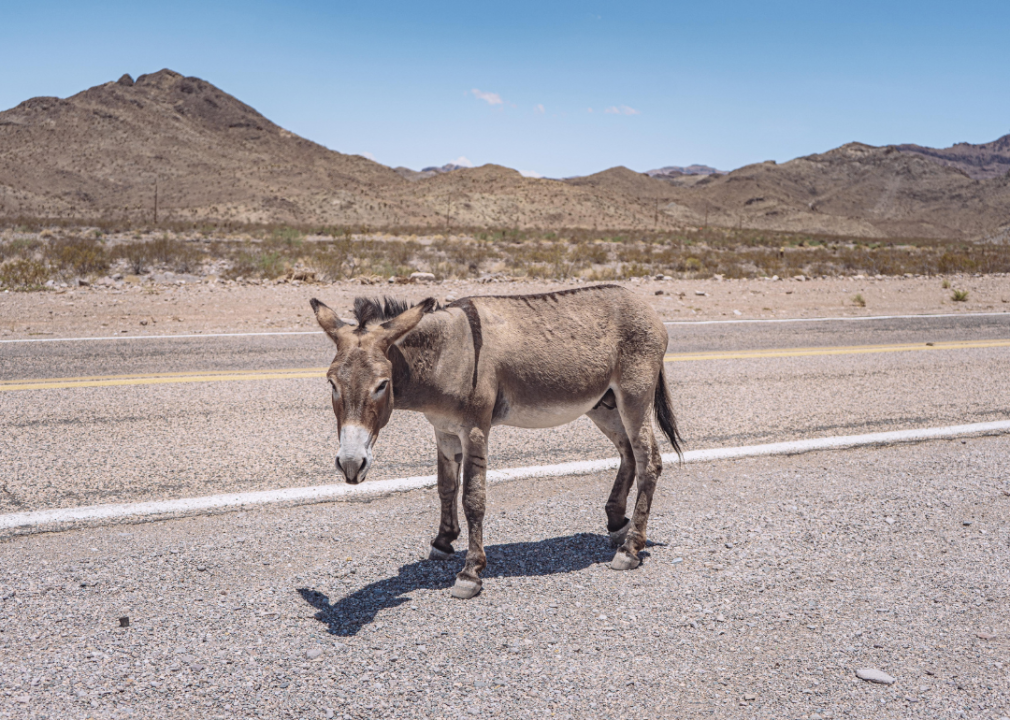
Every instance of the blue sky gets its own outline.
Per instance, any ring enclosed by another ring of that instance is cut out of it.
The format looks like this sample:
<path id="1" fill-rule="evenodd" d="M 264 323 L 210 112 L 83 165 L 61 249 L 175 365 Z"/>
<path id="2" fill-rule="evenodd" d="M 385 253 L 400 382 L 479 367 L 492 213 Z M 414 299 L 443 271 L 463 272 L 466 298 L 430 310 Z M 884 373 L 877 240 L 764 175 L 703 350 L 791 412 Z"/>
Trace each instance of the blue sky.
<path id="1" fill-rule="evenodd" d="M 386 165 L 418 168 L 464 157 L 476 165 L 492 162 L 553 177 L 587 174 L 619 164 L 643 171 L 664 165 L 709 164 L 725 170 L 769 159 L 783 161 L 855 140 L 875 144 L 910 142 L 943 147 L 959 141 L 986 142 L 1010 132 L 1010 2 L 996 2 L 860 2 L 507 2 L 226 2 L 137 3 L 36 1 L 4 4 L 0 29 L 0 109 L 37 95 L 67 96 L 128 72 L 134 76 L 166 67 L 213 82 L 286 128 L 341 152 L 367 154 Z"/>

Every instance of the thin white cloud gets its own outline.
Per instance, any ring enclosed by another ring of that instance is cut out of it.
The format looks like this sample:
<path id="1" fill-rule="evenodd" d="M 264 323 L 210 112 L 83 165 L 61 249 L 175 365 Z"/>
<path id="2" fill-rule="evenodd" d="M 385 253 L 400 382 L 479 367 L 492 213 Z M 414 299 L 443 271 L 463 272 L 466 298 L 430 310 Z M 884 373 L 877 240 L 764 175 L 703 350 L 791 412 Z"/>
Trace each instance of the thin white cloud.
<path id="1" fill-rule="evenodd" d="M 475 88 L 470 92 L 477 98 L 486 102 L 492 106 L 499 105 L 503 105 L 503 101 L 499 94 L 490 92 L 484 92 Z"/>
<path id="2" fill-rule="evenodd" d="M 372 161 L 376 161 L 375 157 L 372 153 L 368 152 L 360 152 L 359 155 L 368 159 Z"/>
<path id="3" fill-rule="evenodd" d="M 536 171 L 526 170 L 519 170 L 520 174 L 524 177 L 533 178 L 543 178 L 544 176 Z"/>
<path id="4" fill-rule="evenodd" d="M 545 108 L 543 104 L 537 104 L 534 109 L 537 114 L 544 114 L 545 112 Z"/>
<path id="5" fill-rule="evenodd" d="M 589 113 L 593 113 L 594 111 L 592 107 L 588 107 L 590 108 L 587 108 L 587 112 Z"/>
<path id="6" fill-rule="evenodd" d="M 474 167 L 473 163 L 465 156 L 461 156 L 451 162 L 450 164 L 470 168 Z"/>
<path id="7" fill-rule="evenodd" d="M 640 111 L 625 105 L 613 106 L 608 107 L 603 111 L 607 114 L 634 115 L 639 115 Z"/>

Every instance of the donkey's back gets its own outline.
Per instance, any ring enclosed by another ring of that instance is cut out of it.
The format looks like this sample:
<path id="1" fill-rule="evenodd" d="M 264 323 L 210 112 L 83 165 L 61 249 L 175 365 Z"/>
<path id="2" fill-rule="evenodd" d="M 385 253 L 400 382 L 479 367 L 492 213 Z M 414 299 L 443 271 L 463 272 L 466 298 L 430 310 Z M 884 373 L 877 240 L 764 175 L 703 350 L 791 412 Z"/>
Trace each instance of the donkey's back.
<path id="1" fill-rule="evenodd" d="M 460 375 L 470 375 L 474 393 L 494 402 L 493 423 L 528 427 L 549 427 L 570 422 L 597 405 L 608 391 L 620 392 L 628 381 L 640 377 L 652 387 L 661 369 L 668 337 L 661 319 L 649 305 L 618 285 L 602 285 L 534 295 L 472 297 L 453 302 L 446 310 L 459 312 L 457 324 L 466 324 L 456 348 L 467 369 Z"/>

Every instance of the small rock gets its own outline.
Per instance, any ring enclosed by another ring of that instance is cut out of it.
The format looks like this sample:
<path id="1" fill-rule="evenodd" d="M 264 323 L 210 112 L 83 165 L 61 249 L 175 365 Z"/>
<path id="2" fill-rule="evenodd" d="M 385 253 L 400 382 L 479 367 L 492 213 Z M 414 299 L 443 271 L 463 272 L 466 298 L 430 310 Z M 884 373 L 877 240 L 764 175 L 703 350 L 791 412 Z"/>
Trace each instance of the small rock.
<path id="1" fill-rule="evenodd" d="M 207 570 L 206 566 L 200 565 L 201 566 L 197 566 L 196 569 L 199 572 L 203 572 Z"/>
<path id="2" fill-rule="evenodd" d="M 324 708 L 324 717 L 328 719 L 334 718 L 334 713 L 332 709 L 327 707 L 328 708 Z"/>
<path id="3" fill-rule="evenodd" d="M 139 324 L 142 326 L 144 326 L 148 325 L 148 320 L 144 319 L 146 320 L 140 320 Z"/>
<path id="4" fill-rule="evenodd" d="M 893 517 L 885 517 L 884 521 L 889 525 L 893 525 L 895 521 Z"/>
<path id="5" fill-rule="evenodd" d="M 307 651 L 305 655 L 307 659 L 314 659 L 319 658 L 322 654 L 322 649 L 314 648 Z"/>
<path id="6" fill-rule="evenodd" d="M 888 685 L 893 684 L 896 680 L 892 676 L 877 669 L 871 668 L 861 668 L 856 670 L 856 676 L 861 679 L 869 682 Z"/>
<path id="7" fill-rule="evenodd" d="M 962 523 L 963 526 L 967 527 L 972 525 L 972 521 L 968 520 L 964 520 Z"/>
<path id="8" fill-rule="evenodd" d="M 743 700 L 749 702 L 754 701 L 758 698 L 753 694 L 746 694 L 744 695 L 743 696 Z"/>
<path id="9" fill-rule="evenodd" d="M 976 633 L 976 635 L 979 639 L 986 640 L 992 640 L 996 638 L 996 635 L 984 632 Z"/>
<path id="10" fill-rule="evenodd" d="M 707 296 L 707 293 L 703 291 L 697 290 L 693 293 L 697 296 Z"/>
<path id="11" fill-rule="evenodd" d="M 655 295 L 663 295 L 665 291 L 661 290 L 657 290 L 656 292 L 655 290 Z"/>
<path id="12" fill-rule="evenodd" d="M 488 686 L 487 682 L 482 680 L 478 680 L 474 682 L 474 687 L 477 688 L 484 688 Z"/>
<path id="13" fill-rule="evenodd" d="M 733 314 L 737 316 L 742 316 L 742 312 L 738 310 L 733 310 Z"/>
<path id="14" fill-rule="evenodd" d="M 129 627 L 130 623 L 130 620 L 128 616 L 123 616 L 119 618 L 119 627 Z"/>
<path id="15" fill-rule="evenodd" d="M 410 281 L 414 283 L 426 283 L 435 281 L 435 277 L 433 273 L 425 272 L 415 272 L 410 274 Z"/>

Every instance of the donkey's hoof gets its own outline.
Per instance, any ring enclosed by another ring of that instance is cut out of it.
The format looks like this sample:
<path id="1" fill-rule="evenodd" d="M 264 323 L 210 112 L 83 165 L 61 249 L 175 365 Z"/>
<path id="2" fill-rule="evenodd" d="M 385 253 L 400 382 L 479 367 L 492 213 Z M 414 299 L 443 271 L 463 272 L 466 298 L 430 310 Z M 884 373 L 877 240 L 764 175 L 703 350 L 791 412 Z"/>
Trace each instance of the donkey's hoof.
<path id="1" fill-rule="evenodd" d="M 631 520 L 625 517 L 625 523 L 617 530 L 609 532 L 611 546 L 617 548 L 624 544 L 631 524 Z"/>
<path id="2" fill-rule="evenodd" d="M 610 564 L 610 569 L 622 571 L 636 568 L 640 565 L 640 561 L 637 557 L 633 557 L 622 550 L 618 550 Z"/>
<path id="3" fill-rule="evenodd" d="M 479 579 L 475 581 L 457 578 L 454 585 L 451 589 L 451 596 L 460 599 L 469 599 L 479 594 L 482 588 L 482 583 Z"/>
<path id="4" fill-rule="evenodd" d="M 450 559 L 453 557 L 453 553 L 446 552 L 439 549 L 432 545 L 428 557 L 429 560 L 445 561 Z"/>

